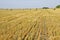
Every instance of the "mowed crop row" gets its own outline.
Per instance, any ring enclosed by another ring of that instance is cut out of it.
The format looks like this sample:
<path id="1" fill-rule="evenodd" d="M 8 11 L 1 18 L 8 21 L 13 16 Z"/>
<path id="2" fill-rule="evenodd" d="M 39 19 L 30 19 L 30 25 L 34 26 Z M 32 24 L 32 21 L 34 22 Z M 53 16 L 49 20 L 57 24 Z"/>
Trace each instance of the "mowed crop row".
<path id="1" fill-rule="evenodd" d="M 38 10 L 34 9 L 30 9 L 32 10 L 26 9 L 28 10 L 0 10 L 0 40 L 60 40 L 60 30 L 59 32 L 60 28 L 60 17 L 59 19 L 60 15 L 59 12 L 60 14 L 60 9 L 52 10 L 54 9 L 36 9 Z"/>

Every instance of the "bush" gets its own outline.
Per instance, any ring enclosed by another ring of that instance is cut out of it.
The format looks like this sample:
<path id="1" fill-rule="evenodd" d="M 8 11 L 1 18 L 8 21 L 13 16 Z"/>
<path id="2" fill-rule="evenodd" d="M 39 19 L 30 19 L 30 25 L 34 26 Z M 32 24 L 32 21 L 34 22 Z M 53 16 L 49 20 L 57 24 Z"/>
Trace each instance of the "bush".
<path id="1" fill-rule="evenodd" d="M 55 10 L 56 10 L 56 8 L 52 9 Z"/>
<path id="2" fill-rule="evenodd" d="M 43 7 L 43 9 L 50 9 L 47 7 Z"/>
<path id="3" fill-rule="evenodd" d="M 13 9 L 10 9 L 11 12 Z"/>

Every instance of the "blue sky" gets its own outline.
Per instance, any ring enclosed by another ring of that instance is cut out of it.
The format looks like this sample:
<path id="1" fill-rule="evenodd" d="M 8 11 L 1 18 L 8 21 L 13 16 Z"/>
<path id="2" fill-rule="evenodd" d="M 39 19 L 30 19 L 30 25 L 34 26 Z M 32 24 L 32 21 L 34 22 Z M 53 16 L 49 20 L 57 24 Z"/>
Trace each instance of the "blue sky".
<path id="1" fill-rule="evenodd" d="M 55 6 L 60 4 L 60 0 L 0 0 L 0 8 L 40 8 L 45 7 L 54 8 Z"/>

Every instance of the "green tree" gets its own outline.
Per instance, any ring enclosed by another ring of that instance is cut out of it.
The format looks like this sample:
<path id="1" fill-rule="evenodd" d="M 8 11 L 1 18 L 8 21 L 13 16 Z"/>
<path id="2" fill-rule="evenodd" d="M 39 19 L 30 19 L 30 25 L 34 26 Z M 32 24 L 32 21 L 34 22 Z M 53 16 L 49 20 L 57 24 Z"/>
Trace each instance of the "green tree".
<path id="1" fill-rule="evenodd" d="M 56 8 L 60 8 L 60 5 L 57 5 Z"/>

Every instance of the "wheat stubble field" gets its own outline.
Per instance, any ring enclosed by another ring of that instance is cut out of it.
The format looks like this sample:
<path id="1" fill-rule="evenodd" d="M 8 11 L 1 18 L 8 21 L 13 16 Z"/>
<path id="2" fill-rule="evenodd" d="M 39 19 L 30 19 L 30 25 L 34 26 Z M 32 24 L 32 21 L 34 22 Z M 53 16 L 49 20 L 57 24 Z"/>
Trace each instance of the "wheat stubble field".
<path id="1" fill-rule="evenodd" d="M 51 9 L 30 9 L 32 10 L 28 9 L 23 10 L 21 9 L 15 9 L 11 10 L 1 9 L 0 12 L 0 40 L 60 40 L 60 9 L 55 9 L 57 10 Z"/>

